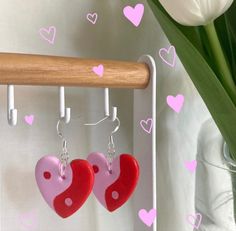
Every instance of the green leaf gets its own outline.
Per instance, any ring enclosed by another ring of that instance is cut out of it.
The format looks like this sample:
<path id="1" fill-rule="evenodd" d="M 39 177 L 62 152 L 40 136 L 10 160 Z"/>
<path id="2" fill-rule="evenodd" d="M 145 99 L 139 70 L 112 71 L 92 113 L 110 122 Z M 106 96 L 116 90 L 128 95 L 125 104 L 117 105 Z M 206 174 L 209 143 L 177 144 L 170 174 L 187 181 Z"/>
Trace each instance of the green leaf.
<path id="1" fill-rule="evenodd" d="M 231 99 L 223 87 L 212 69 L 206 61 L 204 57 L 198 49 L 191 42 L 188 38 L 173 21 L 170 17 L 165 11 L 159 2 L 160 1 L 147 0 L 156 18 L 164 31 L 170 42 L 172 44 L 175 46 L 178 56 L 182 62 L 192 81 L 203 99 L 211 114 L 225 140 L 228 145 L 233 158 L 236 160 L 236 141 L 235 143 L 236 135 L 236 109 Z"/>

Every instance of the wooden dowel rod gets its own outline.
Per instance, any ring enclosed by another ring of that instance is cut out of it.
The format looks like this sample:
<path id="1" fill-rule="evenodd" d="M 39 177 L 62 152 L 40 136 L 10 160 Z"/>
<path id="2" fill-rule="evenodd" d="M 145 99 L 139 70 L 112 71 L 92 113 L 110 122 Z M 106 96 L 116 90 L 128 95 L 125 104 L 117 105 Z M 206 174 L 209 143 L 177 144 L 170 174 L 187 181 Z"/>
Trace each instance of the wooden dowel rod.
<path id="1" fill-rule="evenodd" d="M 144 88 L 148 85 L 149 77 L 149 70 L 147 65 L 143 63 L 118 61 L 104 60 L 86 59 L 67 57 L 36 55 L 23 54 L 5 53 L 0 53 L 0 84 L 27 85 L 53 85 L 74 86 L 97 87 L 122 88 L 135 88 L 140 89 Z M 100 77 L 93 72 L 93 67 L 100 64 L 104 65 L 104 72 L 102 77 Z"/>

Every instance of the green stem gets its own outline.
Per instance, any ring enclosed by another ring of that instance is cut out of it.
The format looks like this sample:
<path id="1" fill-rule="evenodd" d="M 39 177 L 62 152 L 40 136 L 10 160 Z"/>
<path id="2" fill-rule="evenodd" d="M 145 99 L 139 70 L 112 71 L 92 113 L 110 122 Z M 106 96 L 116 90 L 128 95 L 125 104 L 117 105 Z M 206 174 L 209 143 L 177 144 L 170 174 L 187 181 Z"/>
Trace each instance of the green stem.
<path id="1" fill-rule="evenodd" d="M 226 58 L 222 49 L 217 33 L 215 27 L 214 22 L 212 22 L 205 26 L 204 26 L 207 36 L 209 40 L 209 44 L 211 48 L 211 50 L 216 66 L 218 69 L 218 76 L 220 81 L 232 100 L 235 106 L 236 106 L 236 89 L 232 75 L 226 60 Z"/>

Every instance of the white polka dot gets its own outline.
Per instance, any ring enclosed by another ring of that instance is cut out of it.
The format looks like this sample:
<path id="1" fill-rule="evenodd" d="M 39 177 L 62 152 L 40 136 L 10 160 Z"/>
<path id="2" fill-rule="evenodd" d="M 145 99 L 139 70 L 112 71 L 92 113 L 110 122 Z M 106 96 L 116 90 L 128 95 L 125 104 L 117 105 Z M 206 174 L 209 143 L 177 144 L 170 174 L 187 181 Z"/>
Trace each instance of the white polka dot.
<path id="1" fill-rule="evenodd" d="M 68 207 L 72 205 L 72 203 L 73 203 L 71 198 L 66 198 L 65 201 L 65 203 Z"/>
<path id="2" fill-rule="evenodd" d="M 116 200 L 117 199 L 119 198 L 119 193 L 117 191 L 113 191 L 112 194 L 112 198 Z"/>

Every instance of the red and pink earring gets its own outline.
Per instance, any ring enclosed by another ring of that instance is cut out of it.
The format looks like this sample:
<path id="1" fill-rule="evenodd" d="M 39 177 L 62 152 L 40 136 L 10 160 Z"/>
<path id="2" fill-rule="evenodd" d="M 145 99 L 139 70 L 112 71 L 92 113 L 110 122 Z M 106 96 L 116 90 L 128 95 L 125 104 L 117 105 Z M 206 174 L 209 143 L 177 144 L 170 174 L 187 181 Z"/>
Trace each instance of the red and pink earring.
<path id="1" fill-rule="evenodd" d="M 87 159 L 93 168 L 95 176 L 94 183 L 93 192 L 95 196 L 98 200 L 107 210 L 111 212 L 117 209 L 123 205 L 130 197 L 134 191 L 136 187 L 139 177 L 139 166 L 138 162 L 132 155 L 127 153 L 123 153 L 115 157 L 115 146 L 113 136 L 115 132 L 117 132 L 120 126 L 120 121 L 117 115 L 117 108 L 113 107 L 112 116 L 109 115 L 109 95 L 107 87 L 105 90 L 105 117 L 99 121 L 95 123 L 84 125 L 96 125 L 102 122 L 107 119 L 111 119 L 113 122 L 117 122 L 116 128 L 110 133 L 108 147 L 108 151 L 107 155 L 97 152 L 90 153 Z"/>
<path id="2" fill-rule="evenodd" d="M 77 159 L 74 160 L 69 163 L 69 155 L 67 149 L 67 142 L 64 137 L 61 131 L 61 120 L 68 124 L 69 120 L 68 118 L 65 119 L 61 117 L 56 126 L 58 135 L 62 140 L 62 152 L 59 159 L 55 156 L 48 155 L 43 157 L 37 162 L 35 170 L 35 176 L 37 184 L 41 193 L 43 197 L 47 203 L 57 214 L 63 218 L 68 217 L 77 211 L 84 203 L 86 201 L 92 190 L 94 182 L 94 174 L 93 170 L 91 166 L 87 160 Z M 60 93 L 60 103 L 62 97 Z M 66 106 L 63 102 L 61 106 Z"/>

